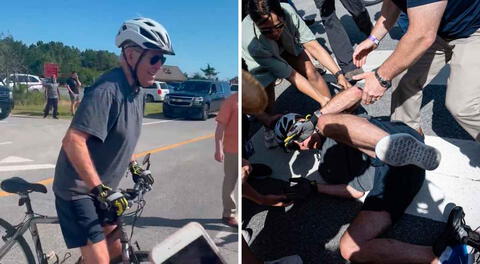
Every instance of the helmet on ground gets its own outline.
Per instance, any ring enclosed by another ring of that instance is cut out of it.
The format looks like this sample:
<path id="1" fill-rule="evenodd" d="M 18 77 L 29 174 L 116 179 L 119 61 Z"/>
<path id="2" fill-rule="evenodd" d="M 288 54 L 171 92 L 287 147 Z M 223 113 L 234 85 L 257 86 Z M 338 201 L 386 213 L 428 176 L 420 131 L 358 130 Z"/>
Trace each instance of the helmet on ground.
<path id="1" fill-rule="evenodd" d="M 284 146 L 284 140 L 288 137 L 288 133 L 294 126 L 297 122 L 297 119 L 302 117 L 301 115 L 294 113 L 290 113 L 283 115 L 276 123 L 274 128 L 275 138 L 279 145 Z"/>
<path id="2" fill-rule="evenodd" d="M 134 43 L 144 49 L 150 49 L 161 50 L 164 54 L 175 55 L 173 50 L 171 41 L 167 31 L 161 24 L 151 19 L 147 18 L 137 18 L 125 21 L 119 30 L 117 34 L 115 42 L 117 47 L 122 47 L 126 41 L 130 41 Z"/>

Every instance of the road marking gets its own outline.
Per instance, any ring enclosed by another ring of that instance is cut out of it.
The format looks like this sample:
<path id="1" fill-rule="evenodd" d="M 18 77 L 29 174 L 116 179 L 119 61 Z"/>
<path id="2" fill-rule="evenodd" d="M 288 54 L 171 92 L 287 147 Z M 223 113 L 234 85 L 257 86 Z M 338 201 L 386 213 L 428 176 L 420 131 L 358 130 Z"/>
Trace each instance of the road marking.
<path id="1" fill-rule="evenodd" d="M 149 153 L 153 154 L 154 153 L 163 151 L 171 149 L 187 144 L 192 143 L 210 138 L 213 138 L 214 134 L 209 134 L 209 135 L 197 137 L 192 139 L 177 143 L 163 147 L 158 148 L 143 152 L 135 154 L 134 155 L 135 158 L 138 158 L 144 156 Z"/>
<path id="2" fill-rule="evenodd" d="M 0 159 L 0 163 L 18 163 L 29 162 L 34 161 L 29 159 L 14 156 L 10 156 L 8 157 L 1 160 Z"/>
<path id="3" fill-rule="evenodd" d="M 171 122 L 173 120 L 163 120 L 161 121 L 157 121 L 145 123 L 141 124 L 143 125 L 149 125 L 161 123 Z"/>
<path id="4" fill-rule="evenodd" d="M 171 149 L 187 144 L 211 138 L 213 138 L 214 134 L 213 133 L 208 135 L 194 138 L 191 139 L 163 147 L 158 148 L 143 152 L 135 154 L 134 153 L 135 158 L 141 157 L 147 155 L 145 154 L 151 153 L 151 154 Z M 50 184 L 53 182 L 53 178 L 49 178 L 44 180 L 37 182 L 38 183 L 46 185 Z M 0 197 L 3 197 L 13 195 L 13 194 L 2 191 L 0 191 Z M 12 167 L 17 167 L 22 168 L 27 166 L 9 166 Z M 52 164 L 53 168 L 56 166 Z M 6 168 L 4 167 L 0 167 L 0 169 L 2 168 Z M 36 166 L 34 165 L 29 165 L 32 166 Z M 45 165 L 49 165 L 51 164 L 47 164 Z"/>
<path id="5" fill-rule="evenodd" d="M 4 142 L 0 142 L 0 145 L 4 145 L 11 144 L 14 142 L 8 141 Z"/>
<path id="6" fill-rule="evenodd" d="M 35 164 L 33 165 L 26 165 L 8 166 L 4 166 L 0 167 L 0 172 L 17 171 L 33 170 L 44 169 L 50 169 L 55 168 L 55 165 L 53 164 Z"/>

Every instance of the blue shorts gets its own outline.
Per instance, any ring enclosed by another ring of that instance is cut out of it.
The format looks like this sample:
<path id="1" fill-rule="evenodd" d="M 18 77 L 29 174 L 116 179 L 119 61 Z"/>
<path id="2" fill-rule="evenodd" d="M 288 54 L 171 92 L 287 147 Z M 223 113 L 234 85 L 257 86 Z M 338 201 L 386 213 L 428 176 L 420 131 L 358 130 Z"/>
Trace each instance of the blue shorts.
<path id="1" fill-rule="evenodd" d="M 67 248 L 76 248 L 86 246 L 89 242 L 96 243 L 105 239 L 104 231 L 101 224 L 101 220 L 93 199 L 89 198 L 67 201 L 56 196 L 55 204 L 62 232 Z"/>
<path id="2" fill-rule="evenodd" d="M 387 211 L 392 218 L 392 222 L 396 222 L 403 214 L 421 188 L 425 179 L 425 170 L 413 165 L 397 167 L 390 166 L 377 159 L 371 158 L 371 166 L 375 166 L 375 175 L 372 189 L 365 200 L 362 210 L 379 211 Z M 367 118 L 368 121 L 378 127 L 390 134 L 407 133 L 413 136 L 423 142 L 423 137 L 413 129 L 401 122 L 392 122 L 375 118 Z"/>

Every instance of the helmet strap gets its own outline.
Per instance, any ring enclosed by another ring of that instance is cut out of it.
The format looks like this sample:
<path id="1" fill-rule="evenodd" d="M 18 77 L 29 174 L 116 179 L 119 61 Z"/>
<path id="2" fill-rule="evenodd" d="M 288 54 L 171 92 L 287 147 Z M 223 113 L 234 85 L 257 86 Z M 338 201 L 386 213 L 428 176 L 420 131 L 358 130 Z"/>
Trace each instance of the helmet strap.
<path id="1" fill-rule="evenodd" d="M 138 87 L 140 87 L 140 84 L 138 78 L 137 72 L 139 63 L 140 63 L 146 53 L 146 50 L 143 50 L 141 54 L 134 67 L 131 66 L 126 57 L 125 52 L 123 47 L 122 49 L 122 53 L 123 57 L 126 62 L 130 72 L 131 76 L 133 79 L 133 86 L 136 92 L 137 90 L 138 92 Z"/>

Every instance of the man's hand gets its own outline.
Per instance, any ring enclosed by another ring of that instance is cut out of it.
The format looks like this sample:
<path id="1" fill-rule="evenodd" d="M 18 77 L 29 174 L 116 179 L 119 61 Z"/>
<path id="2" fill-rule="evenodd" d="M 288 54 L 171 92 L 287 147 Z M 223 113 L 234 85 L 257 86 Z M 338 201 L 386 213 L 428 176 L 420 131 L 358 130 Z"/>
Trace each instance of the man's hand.
<path id="1" fill-rule="evenodd" d="M 223 162 L 224 158 L 224 153 L 222 149 L 218 150 L 216 150 L 214 157 L 216 161 L 221 162 Z"/>
<path id="2" fill-rule="evenodd" d="M 283 195 L 277 195 L 269 194 L 267 195 L 263 195 L 262 199 L 261 200 L 261 204 L 266 206 L 283 207 L 289 206 L 292 202 L 287 202 L 287 196 Z"/>
<path id="3" fill-rule="evenodd" d="M 367 105 L 372 104 L 379 100 L 384 94 L 386 90 L 386 88 L 382 87 L 376 77 L 374 72 L 368 72 L 353 76 L 354 81 L 355 80 L 360 80 L 364 79 L 365 81 L 365 85 L 363 89 L 362 98 L 362 103 Z"/>
<path id="4" fill-rule="evenodd" d="M 92 189 L 91 192 L 93 196 L 100 204 L 101 209 L 109 211 L 114 211 L 117 217 L 122 215 L 129 208 L 128 201 L 125 197 L 121 192 L 115 192 L 109 187 L 105 185 L 101 184 Z"/>
<path id="5" fill-rule="evenodd" d="M 355 48 L 355 50 L 353 54 L 353 63 L 359 68 L 364 66 L 366 62 L 367 57 L 370 52 L 377 48 L 377 45 L 372 42 L 371 40 L 367 39 L 363 41 Z"/>
<path id="6" fill-rule="evenodd" d="M 295 185 L 287 187 L 284 191 L 286 196 L 287 200 L 304 200 L 310 196 L 312 194 L 314 194 L 318 192 L 317 185 L 316 181 L 311 181 L 305 178 L 290 178 L 289 181 L 291 183 L 296 183 Z"/>
<path id="7" fill-rule="evenodd" d="M 140 179 L 143 179 L 145 183 L 152 185 L 154 182 L 154 180 L 149 170 L 145 170 L 136 162 L 138 161 L 132 160 L 129 165 L 129 169 L 132 175 L 133 180 L 136 184 Z"/>
<path id="8" fill-rule="evenodd" d="M 340 75 L 339 75 L 337 80 L 337 84 L 341 85 L 344 89 L 348 89 L 348 88 L 352 87 L 351 83 L 349 82 L 348 81 L 344 75 L 342 74 Z"/>

